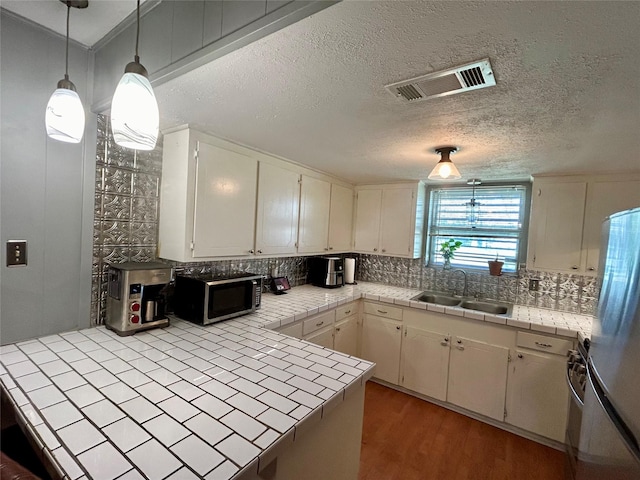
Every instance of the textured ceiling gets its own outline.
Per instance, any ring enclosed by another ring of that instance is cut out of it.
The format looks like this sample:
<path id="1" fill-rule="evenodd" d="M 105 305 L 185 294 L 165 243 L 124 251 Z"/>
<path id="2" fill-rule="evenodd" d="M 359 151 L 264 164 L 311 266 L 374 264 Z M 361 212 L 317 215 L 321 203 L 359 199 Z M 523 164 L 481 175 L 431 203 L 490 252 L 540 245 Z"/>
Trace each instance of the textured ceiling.
<path id="1" fill-rule="evenodd" d="M 392 180 L 425 179 L 438 158 L 434 147 L 450 144 L 461 148 L 452 158 L 465 179 L 476 177 L 484 180 L 521 179 L 537 173 L 640 171 L 640 1 L 591 1 L 344 1 L 156 88 L 163 130 L 188 122 L 204 131 L 332 173 L 355 183 Z M 407 105 L 397 100 L 383 88 L 387 84 L 489 57 L 498 86 Z M 72 11 L 71 36 L 85 45 L 92 45 L 135 8 L 134 0 L 90 0 L 89 9 Z M 65 6 L 56 0 L 1 0 L 0 5 L 57 31 L 64 32 Z"/>
<path id="2" fill-rule="evenodd" d="M 386 180 L 425 179 L 438 158 L 433 148 L 449 143 L 461 149 L 452 158 L 465 178 L 520 179 L 538 173 L 623 171 L 640 170 L 640 2 L 472 2 L 352 1 L 346 0 L 157 88 L 163 128 L 189 123 L 211 133 L 326 171 L 357 183 Z M 398 101 L 383 88 L 386 84 L 477 60 L 489 57 L 497 80 L 497 86 L 408 105 Z"/>

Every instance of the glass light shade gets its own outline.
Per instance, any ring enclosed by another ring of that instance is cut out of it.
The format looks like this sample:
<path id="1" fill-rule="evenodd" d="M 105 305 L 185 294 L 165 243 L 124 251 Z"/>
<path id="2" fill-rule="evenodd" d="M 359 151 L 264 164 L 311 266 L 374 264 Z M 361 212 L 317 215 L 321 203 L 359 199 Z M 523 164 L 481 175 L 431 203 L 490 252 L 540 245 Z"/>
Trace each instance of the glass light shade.
<path id="1" fill-rule="evenodd" d="M 473 226 L 477 223 L 479 214 L 480 203 L 473 198 L 468 202 L 466 204 L 467 222 Z"/>
<path id="2" fill-rule="evenodd" d="M 451 160 L 445 160 L 443 159 L 438 162 L 428 177 L 430 179 L 461 179 L 461 174 Z"/>
<path id="3" fill-rule="evenodd" d="M 85 122 L 85 113 L 80 99 L 78 95 L 75 91 L 65 88 L 57 88 L 50 98 L 46 109 L 45 120 L 47 135 L 51 138 L 60 141 L 70 143 L 79 143 L 82 139 Z"/>
<path id="4" fill-rule="evenodd" d="M 138 150 L 151 150 L 155 147 L 158 135 L 159 125 L 159 114 L 157 102 L 152 88 L 147 78 L 137 73 L 125 72 L 117 87 L 113 97 L 111 108 L 111 121 L 113 137 L 117 145 Z"/>

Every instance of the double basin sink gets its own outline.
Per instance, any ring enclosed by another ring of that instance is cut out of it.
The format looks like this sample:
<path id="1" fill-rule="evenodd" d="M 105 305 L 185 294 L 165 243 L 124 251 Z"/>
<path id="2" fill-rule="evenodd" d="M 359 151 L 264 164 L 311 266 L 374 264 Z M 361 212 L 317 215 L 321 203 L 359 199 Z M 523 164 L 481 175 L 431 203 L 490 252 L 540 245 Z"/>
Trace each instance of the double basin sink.
<path id="1" fill-rule="evenodd" d="M 500 302 L 486 301 L 480 301 L 472 298 L 455 296 L 440 292 L 424 291 L 412 298 L 410 300 L 418 301 L 451 307 L 456 306 L 464 309 L 480 311 L 486 313 L 498 315 L 510 315 L 512 310 L 512 305 Z"/>

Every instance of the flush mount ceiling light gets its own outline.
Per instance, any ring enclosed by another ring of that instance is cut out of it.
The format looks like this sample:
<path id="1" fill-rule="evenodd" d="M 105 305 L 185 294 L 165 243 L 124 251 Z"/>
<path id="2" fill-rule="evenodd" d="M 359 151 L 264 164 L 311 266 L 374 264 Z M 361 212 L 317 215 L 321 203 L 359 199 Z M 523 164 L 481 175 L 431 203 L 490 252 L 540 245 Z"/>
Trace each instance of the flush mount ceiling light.
<path id="1" fill-rule="evenodd" d="M 457 147 L 449 146 L 436 148 L 435 151 L 441 155 L 441 159 L 428 176 L 429 179 L 436 180 L 447 180 L 460 179 L 461 175 L 456 167 L 450 159 L 450 154 L 458 151 Z"/>
<path id="2" fill-rule="evenodd" d="M 481 184 L 481 180 L 473 178 L 467 181 L 467 185 L 472 185 L 472 197 L 470 201 L 466 203 L 467 219 L 468 222 L 474 229 L 478 219 L 479 210 L 480 206 L 480 202 L 476 201 L 475 196 L 475 187 Z"/>
<path id="3" fill-rule="evenodd" d="M 64 78 L 58 82 L 57 88 L 52 94 L 46 107 L 45 122 L 47 134 L 50 138 L 67 143 L 79 143 L 83 136 L 85 120 L 85 112 L 75 86 L 69 79 L 68 72 L 69 37 L 69 20 L 71 7 L 78 8 L 86 8 L 89 0 L 59 0 L 67 6 L 66 41 L 66 50 L 65 73 Z"/>
<path id="4" fill-rule="evenodd" d="M 117 87 L 112 100 L 111 109 L 111 121 L 113 137 L 117 145 L 138 150 L 151 150 L 155 147 L 158 135 L 159 123 L 159 114 L 157 102 L 149 80 L 147 70 L 139 63 L 138 49 L 140 25 L 140 0 L 137 0 L 137 22 L 136 43 L 134 61 L 127 64 L 124 74 Z"/>

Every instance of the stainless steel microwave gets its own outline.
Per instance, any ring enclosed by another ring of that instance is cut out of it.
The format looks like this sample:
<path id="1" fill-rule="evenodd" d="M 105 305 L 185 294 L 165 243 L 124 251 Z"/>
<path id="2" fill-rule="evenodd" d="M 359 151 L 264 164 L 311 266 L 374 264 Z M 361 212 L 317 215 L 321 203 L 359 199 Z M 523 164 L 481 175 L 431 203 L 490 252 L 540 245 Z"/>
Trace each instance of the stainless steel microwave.
<path id="1" fill-rule="evenodd" d="M 211 274 L 207 275 L 193 276 L 177 275 L 173 300 L 174 312 L 180 318 L 199 324 L 206 325 L 254 312 L 260 307 L 262 290 L 262 276 L 249 273 L 236 274 L 220 276 Z"/>

